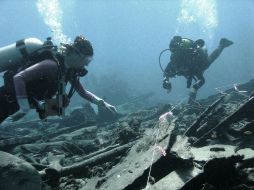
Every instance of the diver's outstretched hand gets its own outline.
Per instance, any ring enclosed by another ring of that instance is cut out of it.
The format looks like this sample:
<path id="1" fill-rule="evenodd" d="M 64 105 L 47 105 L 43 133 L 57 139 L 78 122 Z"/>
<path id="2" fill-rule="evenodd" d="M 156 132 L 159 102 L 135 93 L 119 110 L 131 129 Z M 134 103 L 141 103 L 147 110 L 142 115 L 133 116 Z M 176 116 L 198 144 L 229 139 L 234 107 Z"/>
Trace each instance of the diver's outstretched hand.
<path id="1" fill-rule="evenodd" d="M 104 102 L 105 106 L 105 108 L 111 112 L 111 113 L 115 115 L 116 113 L 117 115 L 117 111 L 115 107 L 116 106 L 113 106 L 110 104 L 106 102 Z"/>
<path id="2" fill-rule="evenodd" d="M 97 105 L 102 107 L 103 108 L 107 109 L 109 111 L 113 114 L 115 114 L 113 115 L 117 114 L 117 110 L 116 110 L 115 106 L 113 106 L 102 99 L 100 100 L 99 101 Z"/>

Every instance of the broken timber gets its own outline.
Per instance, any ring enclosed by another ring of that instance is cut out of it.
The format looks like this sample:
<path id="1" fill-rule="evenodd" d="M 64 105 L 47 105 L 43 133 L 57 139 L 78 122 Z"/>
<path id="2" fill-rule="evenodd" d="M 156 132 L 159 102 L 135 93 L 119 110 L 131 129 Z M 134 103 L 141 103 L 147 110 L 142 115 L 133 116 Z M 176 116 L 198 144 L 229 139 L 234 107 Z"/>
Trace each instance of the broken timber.
<path id="1" fill-rule="evenodd" d="M 224 95 L 222 96 L 206 109 L 200 116 L 192 125 L 193 126 L 189 127 L 185 133 L 186 136 L 193 136 L 191 135 L 195 136 L 195 133 L 196 131 L 199 127 L 201 122 L 215 107 L 223 100 L 226 95 Z"/>
<path id="2" fill-rule="evenodd" d="M 74 164 L 69 166 L 53 168 L 46 168 L 45 170 L 41 171 L 40 172 L 41 176 L 45 178 L 46 177 L 47 179 L 47 170 L 53 170 L 57 171 L 54 173 L 61 176 L 67 176 L 72 174 L 75 175 L 79 175 L 83 173 L 82 171 L 84 171 L 88 166 L 92 166 L 104 163 L 113 158 L 120 155 L 124 153 L 136 143 L 136 141 L 134 141 L 127 144 L 120 146 L 118 146 L 105 152 L 101 151 L 100 154 L 98 154 L 92 157 L 80 162 Z"/>
<path id="3" fill-rule="evenodd" d="M 253 119 L 254 115 L 254 97 L 251 97 L 248 101 L 244 103 L 241 107 L 232 114 L 226 118 L 221 122 L 217 125 L 202 136 L 197 140 L 193 143 L 195 144 L 199 143 L 201 141 L 209 135 L 213 131 L 221 128 L 222 127 L 226 128 L 227 127 L 231 125 L 231 124 L 236 122 L 244 118 Z"/>

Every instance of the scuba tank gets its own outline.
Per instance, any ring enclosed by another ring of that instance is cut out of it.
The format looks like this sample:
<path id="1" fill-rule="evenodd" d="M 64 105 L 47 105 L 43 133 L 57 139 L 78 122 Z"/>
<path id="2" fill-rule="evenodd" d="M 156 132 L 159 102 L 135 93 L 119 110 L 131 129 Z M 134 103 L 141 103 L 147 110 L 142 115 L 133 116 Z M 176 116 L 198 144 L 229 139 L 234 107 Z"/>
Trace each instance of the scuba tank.
<path id="1" fill-rule="evenodd" d="M 184 38 L 180 36 L 174 36 L 170 42 L 169 47 L 169 48 L 162 50 L 159 56 L 159 65 L 163 73 L 165 73 L 165 69 L 162 66 L 161 61 L 161 57 L 164 52 L 168 51 L 172 53 L 179 52 L 180 50 L 183 57 L 184 55 L 185 54 L 200 55 L 207 54 L 207 51 L 205 47 L 205 41 L 201 39 L 199 39 L 195 41 L 188 38 Z"/>
<path id="2" fill-rule="evenodd" d="M 36 38 L 29 38 L 21 40 L 20 40 L 14 43 L 1 48 L 0 49 L 0 72 L 3 72 L 10 69 L 10 68 L 17 67 L 21 66 L 28 61 L 29 61 L 30 54 L 31 55 L 38 51 L 47 48 L 45 49 L 50 49 L 53 47 L 55 47 L 51 41 L 51 38 L 46 38 L 48 39 L 44 42 Z"/>

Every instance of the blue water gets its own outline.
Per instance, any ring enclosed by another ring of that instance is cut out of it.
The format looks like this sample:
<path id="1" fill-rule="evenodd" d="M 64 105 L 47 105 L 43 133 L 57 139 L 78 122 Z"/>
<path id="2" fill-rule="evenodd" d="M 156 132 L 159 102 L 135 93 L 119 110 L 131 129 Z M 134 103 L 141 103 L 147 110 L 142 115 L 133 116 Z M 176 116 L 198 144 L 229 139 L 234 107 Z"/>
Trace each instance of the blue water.
<path id="1" fill-rule="evenodd" d="M 170 40 L 175 34 L 194 39 L 205 39 L 209 53 L 216 47 L 221 37 L 226 37 L 234 42 L 233 46 L 227 48 L 205 73 L 206 83 L 199 91 L 198 98 L 206 97 L 217 92 L 214 88 L 222 86 L 222 90 L 233 87 L 233 83 L 242 83 L 254 78 L 254 4 L 254 0 L 197 0 L 192 2 L 184 0 L 79 0 L 53 0 L 44 2 L 40 0 L 0 0 L 0 37 L 1 35 L 0 46 L 4 46 L 26 37 L 35 37 L 43 39 L 51 35 L 57 44 L 61 40 L 73 40 L 77 34 L 83 34 L 92 42 L 95 52 L 94 60 L 88 68 L 89 73 L 82 81 L 86 88 L 99 96 L 106 96 L 110 103 L 116 104 L 124 102 L 130 97 L 150 92 L 155 92 L 153 102 L 176 102 L 187 96 L 186 81 L 183 77 L 178 77 L 172 80 L 173 86 L 173 91 L 169 95 L 162 87 L 162 73 L 159 67 L 158 57 L 162 49 L 167 48 Z M 165 68 L 170 56 L 165 53 L 161 59 Z M 38 4 L 46 9 L 40 11 Z M 81 102 L 81 99 L 75 99 L 74 102 Z M 47 7 L 49 2 L 53 3 L 51 7 Z"/>

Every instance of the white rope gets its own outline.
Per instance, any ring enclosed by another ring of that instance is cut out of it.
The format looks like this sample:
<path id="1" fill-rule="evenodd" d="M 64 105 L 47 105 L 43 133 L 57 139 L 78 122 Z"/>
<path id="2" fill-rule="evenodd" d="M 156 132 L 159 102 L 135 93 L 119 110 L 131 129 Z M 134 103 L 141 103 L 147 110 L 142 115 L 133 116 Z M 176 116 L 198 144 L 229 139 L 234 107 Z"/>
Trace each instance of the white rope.
<path id="1" fill-rule="evenodd" d="M 153 152 L 150 166 L 148 176 L 145 190 L 147 190 L 149 187 L 148 183 L 149 185 L 149 181 L 151 173 L 152 166 L 154 158 L 155 151 L 156 145 L 157 147 L 157 142 L 160 129 L 158 128 L 155 141 Z"/>
<path id="2" fill-rule="evenodd" d="M 151 175 L 151 171 L 154 159 L 155 152 L 156 146 L 157 148 L 157 143 L 160 130 L 160 126 L 157 131 L 156 138 L 155 137 L 155 142 L 152 156 L 151 163 L 149 169 L 149 171 L 146 185 L 145 190 L 147 190 L 149 187 L 149 180 Z M 185 97 L 175 106 L 173 106 L 173 108 L 168 112 L 171 112 L 183 102 L 187 97 Z"/>

